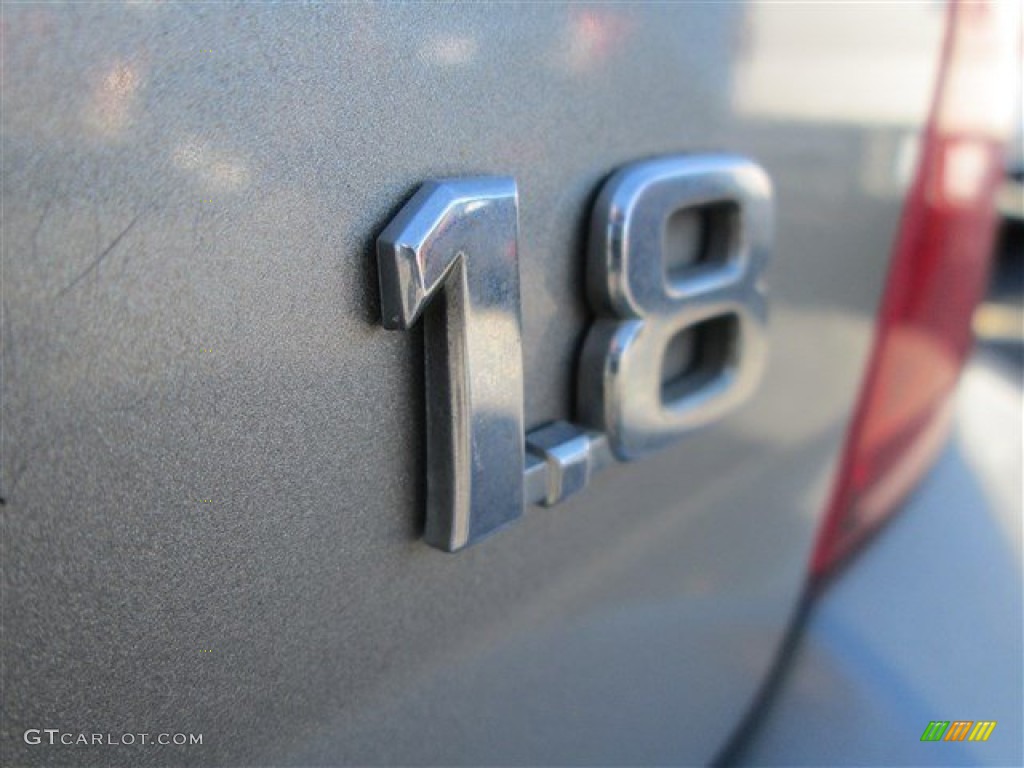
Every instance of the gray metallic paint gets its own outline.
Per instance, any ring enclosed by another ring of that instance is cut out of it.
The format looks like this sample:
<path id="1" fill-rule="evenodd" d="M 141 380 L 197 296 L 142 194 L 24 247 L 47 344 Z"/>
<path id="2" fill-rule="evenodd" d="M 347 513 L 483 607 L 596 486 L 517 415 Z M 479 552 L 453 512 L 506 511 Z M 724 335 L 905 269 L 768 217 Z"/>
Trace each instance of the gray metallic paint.
<path id="1" fill-rule="evenodd" d="M 795 604 L 866 355 L 903 189 L 898 150 L 923 119 L 938 49 L 941 10 L 914 4 L 864 6 L 661 4 L 424 6 L 184 4 L 3 5 L 3 489 L 4 762 L 24 764 L 596 763 L 703 762 L 722 745 L 761 680 Z M 502 173 L 519 183 L 527 428 L 573 416 L 573 367 L 587 323 L 583 238 L 591 197 L 612 169 L 647 156 L 718 149 L 753 157 L 768 171 L 778 200 L 768 370 L 754 399 L 727 420 L 641 462 L 612 467 L 556 510 L 533 509 L 513 529 L 453 558 L 423 546 L 424 390 L 421 337 L 381 329 L 372 241 L 424 178 Z M 28 748 L 20 734 L 29 727 L 103 731 L 202 731 L 202 748 Z M 925 95 L 894 118 L 883 96 L 897 77 Z M 879 61 L 921 58 L 921 67 L 843 67 L 843 55 L 868 51 Z M 829 60 L 850 82 L 818 87 Z"/>

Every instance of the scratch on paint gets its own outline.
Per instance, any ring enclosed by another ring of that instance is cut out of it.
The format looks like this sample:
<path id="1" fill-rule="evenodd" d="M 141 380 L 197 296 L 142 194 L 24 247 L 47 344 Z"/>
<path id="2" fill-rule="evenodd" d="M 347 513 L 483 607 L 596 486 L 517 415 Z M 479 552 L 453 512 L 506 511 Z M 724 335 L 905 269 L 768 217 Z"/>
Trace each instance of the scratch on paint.
<path id="1" fill-rule="evenodd" d="M 57 294 L 58 299 L 62 297 L 71 290 L 83 279 L 94 270 L 98 267 L 101 262 L 112 252 L 135 225 L 141 216 L 141 212 L 136 214 L 130 222 L 85 269 Z"/>

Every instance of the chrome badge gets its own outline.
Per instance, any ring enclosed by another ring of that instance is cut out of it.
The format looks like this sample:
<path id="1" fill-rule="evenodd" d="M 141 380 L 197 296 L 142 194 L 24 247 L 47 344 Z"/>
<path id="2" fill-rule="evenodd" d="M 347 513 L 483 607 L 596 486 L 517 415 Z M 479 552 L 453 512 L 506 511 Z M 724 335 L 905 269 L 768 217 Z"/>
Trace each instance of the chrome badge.
<path id="1" fill-rule="evenodd" d="M 633 164 L 614 174 L 602 188 L 592 213 L 587 270 L 587 295 L 597 317 L 588 332 L 577 370 L 577 424 L 557 421 L 524 434 L 522 345 L 518 253 L 518 194 L 513 179 L 492 176 L 426 182 L 379 236 L 377 244 L 383 326 L 404 331 L 423 317 L 427 397 L 427 500 L 425 541 L 450 553 L 470 545 L 522 516 L 525 502 L 550 506 L 584 489 L 593 473 L 614 461 L 632 461 L 718 419 L 746 400 L 756 388 L 765 362 L 767 306 L 761 277 L 771 249 L 773 211 L 771 186 L 766 174 L 748 159 L 724 155 L 667 157 Z M 689 260 L 679 258 L 682 250 L 697 254 Z M 680 238 L 694 243 L 681 249 Z"/>

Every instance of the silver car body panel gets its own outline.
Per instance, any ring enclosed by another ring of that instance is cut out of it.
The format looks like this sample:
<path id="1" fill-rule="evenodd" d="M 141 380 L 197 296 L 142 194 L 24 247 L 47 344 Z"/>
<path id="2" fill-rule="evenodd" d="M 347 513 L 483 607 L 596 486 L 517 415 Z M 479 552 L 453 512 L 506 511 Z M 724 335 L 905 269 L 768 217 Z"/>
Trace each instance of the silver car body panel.
<path id="1" fill-rule="evenodd" d="M 871 342 L 874 316 L 939 57 L 945 9 L 933 4 L 665 4 L 404 6 L 125 3 L 3 6 L 3 578 L 5 763 L 55 765 L 85 758 L 106 764 L 695 763 L 710 759 L 735 727 L 770 665 L 797 600 Z M 530 507 L 517 525 L 453 558 L 423 545 L 425 423 L 422 336 L 382 329 L 374 239 L 418 186 L 430 177 L 512 176 L 519 188 L 526 429 L 574 417 L 576 361 L 591 314 L 585 298 L 585 240 L 592 198 L 612 170 L 647 157 L 709 150 L 741 154 L 761 164 L 774 185 L 776 212 L 767 367 L 756 393 L 729 417 L 640 462 L 612 465 L 555 509 Z M 58 728 L 89 732 L 202 732 L 202 746 L 72 748 L 25 745 L 24 728 Z"/>
<path id="2" fill-rule="evenodd" d="M 1021 369 L 990 351 L 976 355 L 960 384 L 953 437 L 941 458 L 898 516 L 816 602 L 781 684 L 751 740 L 736 762 L 741 765 L 1024 766 L 1024 689 L 1015 683 L 1024 675 L 1024 579 L 1022 575 L 1022 481 L 1024 455 Z M 922 733 L 931 721 L 995 721 L 988 741 L 921 742 Z"/>

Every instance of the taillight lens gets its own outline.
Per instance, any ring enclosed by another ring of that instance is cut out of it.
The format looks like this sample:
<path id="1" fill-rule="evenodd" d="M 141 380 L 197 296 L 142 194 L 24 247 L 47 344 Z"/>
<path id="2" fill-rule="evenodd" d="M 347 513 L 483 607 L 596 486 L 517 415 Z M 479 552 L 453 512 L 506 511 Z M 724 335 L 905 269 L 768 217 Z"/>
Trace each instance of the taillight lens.
<path id="1" fill-rule="evenodd" d="M 926 129 L 918 169 L 906 201 L 878 319 L 875 342 L 829 508 L 811 565 L 815 577 L 827 572 L 885 518 L 912 489 L 944 443 L 955 385 L 971 344 L 970 317 L 985 288 L 995 226 L 995 195 L 1003 174 L 1003 148 L 1010 122 L 1005 106 L 1012 101 L 1013 44 L 1005 35 L 1008 19 L 999 17 L 1011 3 L 952 3 L 935 98 Z"/>

